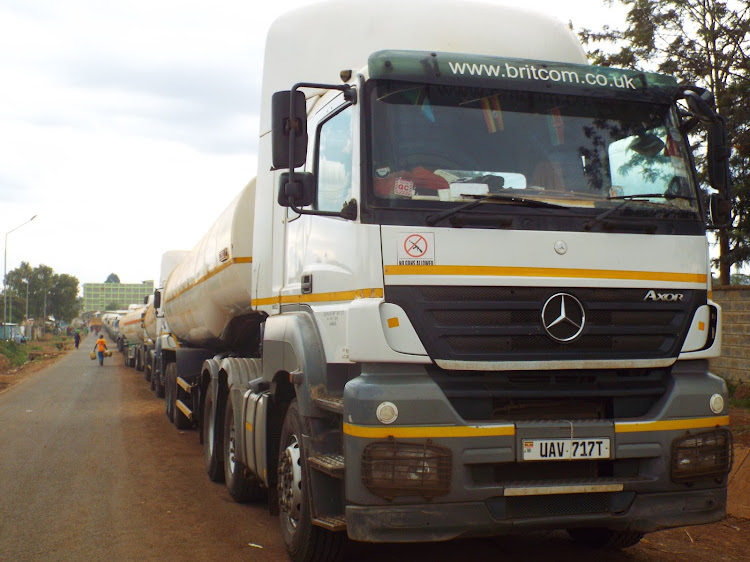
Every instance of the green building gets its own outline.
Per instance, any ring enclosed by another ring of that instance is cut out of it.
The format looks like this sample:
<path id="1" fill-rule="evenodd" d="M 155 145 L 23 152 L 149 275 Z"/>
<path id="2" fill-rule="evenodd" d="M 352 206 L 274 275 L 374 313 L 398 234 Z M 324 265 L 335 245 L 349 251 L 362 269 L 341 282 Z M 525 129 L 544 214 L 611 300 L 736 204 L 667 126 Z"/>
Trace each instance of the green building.
<path id="1" fill-rule="evenodd" d="M 104 311 L 111 307 L 107 306 L 114 302 L 118 305 L 115 310 L 126 310 L 130 304 L 143 304 L 144 298 L 154 292 L 154 280 L 148 280 L 139 284 L 117 283 L 83 283 L 83 296 L 84 312 Z"/>

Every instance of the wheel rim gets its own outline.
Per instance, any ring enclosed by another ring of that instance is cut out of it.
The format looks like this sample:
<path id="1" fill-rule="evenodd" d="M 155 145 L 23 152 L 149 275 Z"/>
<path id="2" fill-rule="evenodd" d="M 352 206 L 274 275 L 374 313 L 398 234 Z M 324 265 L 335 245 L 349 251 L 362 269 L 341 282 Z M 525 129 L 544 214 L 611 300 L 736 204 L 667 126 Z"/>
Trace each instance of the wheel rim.
<path id="1" fill-rule="evenodd" d="M 283 452 L 279 469 L 279 496 L 280 510 L 285 513 L 291 527 L 296 528 L 299 522 L 301 512 L 302 494 L 302 475 L 300 449 L 298 441 L 296 436 L 292 436 L 292 441 Z"/>

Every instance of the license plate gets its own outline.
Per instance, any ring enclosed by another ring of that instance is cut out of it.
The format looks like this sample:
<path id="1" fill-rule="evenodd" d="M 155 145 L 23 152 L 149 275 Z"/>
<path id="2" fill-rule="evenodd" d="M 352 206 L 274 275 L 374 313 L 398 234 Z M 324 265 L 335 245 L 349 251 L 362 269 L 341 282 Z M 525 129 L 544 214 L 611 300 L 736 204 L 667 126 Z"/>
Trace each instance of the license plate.
<path id="1" fill-rule="evenodd" d="M 605 459 L 610 458 L 610 438 L 590 438 L 588 439 L 544 439 L 523 440 L 523 460 L 572 460 Z"/>

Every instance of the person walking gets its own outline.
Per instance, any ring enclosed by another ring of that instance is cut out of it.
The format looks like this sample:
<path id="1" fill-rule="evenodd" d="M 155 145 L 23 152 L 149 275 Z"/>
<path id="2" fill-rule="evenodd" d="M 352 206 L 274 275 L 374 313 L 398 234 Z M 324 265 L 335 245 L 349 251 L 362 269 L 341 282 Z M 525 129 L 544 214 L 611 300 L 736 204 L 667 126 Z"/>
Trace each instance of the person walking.
<path id="1" fill-rule="evenodd" d="M 74 341 L 75 349 L 78 350 L 81 339 L 80 333 L 77 330 L 74 335 Z"/>
<path id="2" fill-rule="evenodd" d="M 100 366 L 103 366 L 104 353 L 107 349 L 106 342 L 102 334 L 97 340 L 95 344 L 94 351 L 96 351 L 98 359 Z"/>

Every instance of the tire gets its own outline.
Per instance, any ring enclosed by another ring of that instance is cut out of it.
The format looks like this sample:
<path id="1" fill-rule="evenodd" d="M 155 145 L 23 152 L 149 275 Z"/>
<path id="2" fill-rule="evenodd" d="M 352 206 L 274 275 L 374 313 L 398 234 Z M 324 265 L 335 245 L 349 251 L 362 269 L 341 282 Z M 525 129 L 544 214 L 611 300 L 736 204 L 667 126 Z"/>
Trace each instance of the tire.
<path id="1" fill-rule="evenodd" d="M 236 440 L 237 432 L 235 431 L 234 412 L 231 396 L 227 392 L 224 411 L 224 433 L 222 442 L 223 452 L 224 477 L 227 489 L 234 500 L 239 503 L 257 501 L 263 498 L 265 492 L 254 478 L 244 476 L 245 470 L 236 457 Z"/>
<path id="2" fill-rule="evenodd" d="M 306 485 L 309 481 L 306 455 L 303 448 L 302 434 L 310 434 L 309 428 L 300 414 L 295 399 L 287 410 L 281 433 L 279 452 L 278 477 L 279 517 L 282 537 L 289 557 L 295 562 L 322 562 L 341 560 L 346 542 L 346 532 L 333 532 L 313 525 L 309 491 Z"/>
<path id="3" fill-rule="evenodd" d="M 175 375 L 174 396 L 174 406 L 173 410 L 174 424 L 178 430 L 184 430 L 188 429 L 192 426 L 192 422 L 182 411 L 177 405 L 176 403 L 179 398 L 184 403 L 183 395 L 186 393 L 176 382 L 176 377 Z"/>
<path id="4" fill-rule="evenodd" d="M 128 367 L 129 366 L 129 362 L 127 354 L 127 350 L 126 349 L 123 353 L 123 356 L 124 366 Z"/>
<path id="5" fill-rule="evenodd" d="M 165 409 L 167 417 L 170 422 L 174 422 L 175 397 L 176 375 L 176 364 L 173 362 L 169 362 L 166 367 L 164 379 L 164 387 Z"/>
<path id="6" fill-rule="evenodd" d="M 135 362 L 135 370 L 139 372 L 144 370 L 144 365 L 142 349 L 140 347 L 136 349 Z"/>
<path id="7" fill-rule="evenodd" d="M 144 367 L 143 369 L 145 381 L 149 382 L 152 380 L 152 375 L 153 363 L 149 357 L 148 358 L 148 354 L 144 354 Z M 153 386 L 152 384 L 151 390 L 153 390 Z"/>
<path id="8" fill-rule="evenodd" d="M 567 532 L 576 543 L 589 547 L 604 550 L 619 550 L 633 546 L 639 542 L 644 535 L 643 533 L 632 531 L 621 531 L 604 528 L 570 528 Z"/>
<path id="9" fill-rule="evenodd" d="M 201 432 L 204 451 L 204 460 L 206 471 L 211 481 L 216 482 L 223 482 L 225 477 L 223 459 L 223 429 L 222 425 L 224 416 L 223 397 L 220 393 L 215 400 L 212 392 L 213 384 L 210 384 L 204 401 Z"/>

